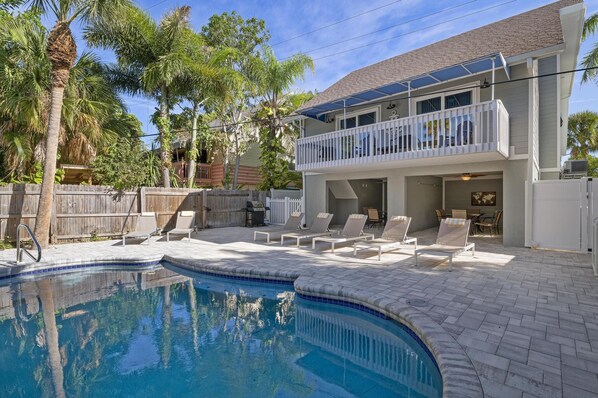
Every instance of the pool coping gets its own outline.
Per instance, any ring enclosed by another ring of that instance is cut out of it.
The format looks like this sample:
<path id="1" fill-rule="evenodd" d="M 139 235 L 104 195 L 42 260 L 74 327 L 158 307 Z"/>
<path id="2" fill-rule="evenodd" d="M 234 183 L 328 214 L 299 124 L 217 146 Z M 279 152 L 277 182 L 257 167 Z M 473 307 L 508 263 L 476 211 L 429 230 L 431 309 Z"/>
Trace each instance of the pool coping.
<path id="1" fill-rule="evenodd" d="M 460 397 L 484 397 L 480 379 L 469 357 L 459 343 L 443 328 L 424 313 L 409 305 L 394 301 L 380 295 L 368 294 L 367 290 L 339 284 L 322 283 L 318 278 L 317 269 L 313 272 L 297 271 L 292 269 L 270 270 L 262 270 L 230 261 L 220 262 L 188 259 L 164 255 L 142 257 L 132 257 L 124 256 L 75 259 L 19 265 L 0 269 L 0 280 L 21 276 L 94 267 L 114 267 L 126 269 L 133 267 L 142 268 L 155 266 L 157 262 L 165 261 L 183 269 L 223 276 L 249 278 L 266 282 L 273 281 L 292 283 L 296 292 L 302 295 L 340 301 L 365 307 L 378 312 L 409 328 L 432 354 L 441 373 L 443 386 L 443 397 L 449 398 Z"/>

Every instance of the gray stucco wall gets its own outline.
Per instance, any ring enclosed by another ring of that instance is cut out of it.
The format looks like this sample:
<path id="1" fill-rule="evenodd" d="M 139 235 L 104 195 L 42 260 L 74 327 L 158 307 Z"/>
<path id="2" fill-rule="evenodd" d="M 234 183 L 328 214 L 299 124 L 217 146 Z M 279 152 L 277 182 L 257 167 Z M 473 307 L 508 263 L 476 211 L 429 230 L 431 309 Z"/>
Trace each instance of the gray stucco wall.
<path id="1" fill-rule="evenodd" d="M 350 214 L 360 213 L 358 210 L 358 203 L 356 199 L 339 199 L 335 198 L 333 194 L 329 190 L 328 203 L 328 212 L 334 214 L 331 223 L 333 225 L 344 225 L 347 219 Z"/>
<path id="2" fill-rule="evenodd" d="M 503 217 L 503 244 L 507 246 L 517 246 L 522 247 L 525 243 L 525 199 L 527 172 L 527 160 L 520 160 L 518 161 L 510 161 L 506 162 L 503 172 L 503 206 L 504 210 Z"/>
<path id="3" fill-rule="evenodd" d="M 454 209 L 466 209 L 475 208 L 486 214 L 491 215 L 494 211 L 503 209 L 503 183 L 502 179 L 473 179 L 469 181 L 445 181 L 445 208 L 448 215 Z M 497 195 L 496 206 L 473 206 L 471 203 L 471 192 L 496 192 Z"/>
<path id="4" fill-rule="evenodd" d="M 355 180 L 348 180 L 358 198 L 357 205 L 358 203 L 358 212 L 362 213 L 362 207 L 372 207 L 381 210 L 382 208 L 382 185 L 379 180 L 369 179 L 359 179 Z"/>
<path id="5" fill-rule="evenodd" d="M 559 167 L 558 143 L 559 139 L 558 134 L 558 124 L 560 115 L 557 114 L 559 97 L 557 90 L 557 76 L 539 78 L 539 156 L 540 168 L 552 168 Z M 553 56 L 539 60 L 539 75 L 554 73 L 557 71 L 557 56 Z"/>
<path id="6" fill-rule="evenodd" d="M 410 231 L 418 231 L 433 227 L 438 226 L 438 221 L 434 210 L 442 207 L 442 178 L 429 176 L 419 176 L 417 177 L 406 177 L 406 190 L 407 194 L 406 205 L 406 215 L 412 217 L 410 227 Z"/>

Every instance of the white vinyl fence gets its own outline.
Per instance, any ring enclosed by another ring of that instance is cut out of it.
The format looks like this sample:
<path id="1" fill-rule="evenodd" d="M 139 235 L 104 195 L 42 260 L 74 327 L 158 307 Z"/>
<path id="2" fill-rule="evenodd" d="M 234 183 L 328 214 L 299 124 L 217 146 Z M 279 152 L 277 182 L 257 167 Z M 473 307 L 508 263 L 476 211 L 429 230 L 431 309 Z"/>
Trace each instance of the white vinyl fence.
<path id="1" fill-rule="evenodd" d="M 288 197 L 283 198 L 285 199 L 272 199 L 268 198 L 266 206 L 270 208 L 269 220 L 270 224 L 274 224 L 281 225 L 285 224 L 287 220 L 292 213 L 296 211 L 301 211 L 301 205 L 302 199 L 292 199 Z"/>
<path id="2" fill-rule="evenodd" d="M 595 238 L 593 232 L 593 220 L 598 217 L 598 180 L 584 178 L 577 180 L 566 180 L 538 181 L 533 183 L 533 211 L 532 234 L 532 246 L 542 248 L 568 250 L 585 252 L 589 249 L 598 250 L 594 245 Z"/>

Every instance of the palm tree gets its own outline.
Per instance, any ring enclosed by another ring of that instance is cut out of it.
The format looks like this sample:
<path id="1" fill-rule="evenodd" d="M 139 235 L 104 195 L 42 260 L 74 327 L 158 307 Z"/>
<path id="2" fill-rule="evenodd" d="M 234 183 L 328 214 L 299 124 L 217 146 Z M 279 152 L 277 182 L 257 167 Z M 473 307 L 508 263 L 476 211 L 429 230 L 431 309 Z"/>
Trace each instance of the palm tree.
<path id="1" fill-rule="evenodd" d="M 46 14 L 51 14 L 56 20 L 55 24 L 48 36 L 46 50 L 51 67 L 51 84 L 50 105 L 47 126 L 44 163 L 44 172 L 36 218 L 35 233 L 42 247 L 47 247 L 49 243 L 49 234 L 55 174 L 64 91 L 69 79 L 70 72 L 75 63 L 77 52 L 76 44 L 70 26 L 75 21 L 91 22 L 103 19 L 114 23 L 118 15 L 118 10 L 123 4 L 128 4 L 130 0 L 31 0 L 31 6 Z"/>
<path id="2" fill-rule="evenodd" d="M 588 18 L 585 22 L 583 27 L 582 36 L 582 41 L 584 41 L 591 35 L 595 33 L 598 29 L 598 13 L 595 13 Z M 594 68 L 598 67 L 598 42 L 596 42 L 591 50 L 583 58 L 581 63 L 584 68 Z M 598 69 L 590 69 L 585 71 L 582 76 L 582 83 L 584 83 L 594 79 L 598 74 Z"/>
<path id="3" fill-rule="evenodd" d="M 213 102 L 227 99 L 230 87 L 240 82 L 240 75 L 226 64 L 229 59 L 237 56 L 236 50 L 229 48 L 214 49 L 206 46 L 202 35 L 194 34 L 188 42 L 190 47 L 188 56 L 184 57 L 187 68 L 184 78 L 183 91 L 182 97 L 191 104 L 191 130 L 190 149 L 188 154 L 189 164 L 187 175 L 187 188 L 193 188 L 195 177 L 196 159 L 199 151 L 197 146 L 200 114 L 200 108 L 204 107 L 207 101 Z"/>
<path id="4" fill-rule="evenodd" d="M 90 25 L 84 34 L 89 44 L 106 49 L 113 49 L 117 55 L 118 65 L 112 70 L 114 82 L 125 91 L 134 95 L 141 94 L 155 99 L 159 104 L 158 114 L 155 121 L 160 137 L 162 168 L 162 180 L 164 187 L 170 187 L 170 178 L 172 143 L 170 113 L 173 103 L 180 91 L 182 78 L 187 71 L 186 60 L 190 50 L 194 48 L 188 44 L 194 41 L 194 34 L 189 27 L 190 6 L 182 6 L 174 9 L 157 22 L 147 13 L 136 7 L 129 7 L 122 12 L 121 20 L 116 24 L 101 20 Z"/>
<path id="5" fill-rule="evenodd" d="M 0 64 L 5 65 L 0 70 L 0 79 L 3 83 L 0 89 L 0 145 L 5 151 L 5 165 L 8 173 L 17 180 L 30 173 L 43 159 L 43 139 L 50 102 L 50 64 L 45 52 L 47 35 L 39 20 L 29 20 L 19 17 L 6 19 L 0 27 Z M 120 136 L 136 137 L 140 131 L 139 123 L 133 115 L 128 114 L 122 102 L 105 76 L 104 68 L 96 56 L 90 53 L 84 53 L 77 60 L 70 73 L 68 83 L 65 87 L 59 135 L 58 151 L 63 162 L 88 165 L 99 149 L 111 144 Z"/>
<path id="6" fill-rule="evenodd" d="M 587 158 L 590 152 L 598 150 L 598 113 L 590 111 L 583 111 L 574 114 L 569 117 L 568 125 L 567 146 L 570 151 L 570 155 L 572 159 L 583 159 Z"/>
<path id="7" fill-rule="evenodd" d="M 309 56 L 302 54 L 297 54 L 283 61 L 278 60 L 271 48 L 264 48 L 263 56 L 255 59 L 252 65 L 252 69 L 254 77 L 260 87 L 263 98 L 262 104 L 263 112 L 267 117 L 264 123 L 265 127 L 263 137 L 261 137 L 262 145 L 262 179 L 264 188 L 272 188 L 276 183 L 273 177 L 277 154 L 282 151 L 281 141 L 284 130 L 284 124 L 282 120 L 284 113 L 280 111 L 289 105 L 288 92 L 297 79 L 302 78 L 307 70 L 314 70 L 313 60 Z"/>

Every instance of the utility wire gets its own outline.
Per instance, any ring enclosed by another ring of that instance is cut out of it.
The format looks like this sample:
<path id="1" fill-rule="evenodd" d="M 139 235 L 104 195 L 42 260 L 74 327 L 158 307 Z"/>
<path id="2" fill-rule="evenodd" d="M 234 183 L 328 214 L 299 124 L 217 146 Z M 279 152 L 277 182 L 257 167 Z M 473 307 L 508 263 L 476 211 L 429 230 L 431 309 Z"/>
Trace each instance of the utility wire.
<path id="1" fill-rule="evenodd" d="M 392 5 L 400 2 L 403 0 L 397 0 L 369 10 L 363 12 L 341 20 L 332 23 L 328 25 L 322 26 L 311 31 L 306 32 L 290 38 L 283 40 L 271 45 L 273 47 L 293 40 L 310 34 L 342 23 L 356 18 Z"/>
<path id="2" fill-rule="evenodd" d="M 323 59 L 346 53 L 354 51 L 360 49 L 368 47 L 385 42 L 426 30 L 451 22 L 481 13 L 492 9 L 497 8 L 510 3 L 516 2 L 518 0 L 511 0 L 482 9 L 466 14 L 464 14 L 459 16 L 433 25 L 418 29 L 398 35 L 388 38 L 382 40 L 376 41 L 359 46 L 348 49 L 323 56 L 313 59 L 314 61 Z"/>
<path id="3" fill-rule="evenodd" d="M 391 25 L 384 28 L 349 38 L 343 40 L 319 47 L 302 52 L 303 54 L 307 54 L 324 49 L 340 44 L 348 42 L 382 32 L 401 26 L 427 18 L 436 15 L 447 12 L 460 7 L 479 1 L 477 0 L 471 0 L 466 2 L 431 13 L 399 23 L 395 25 Z"/>
<path id="4" fill-rule="evenodd" d="M 168 0 L 161 0 L 163 1 L 159 1 L 159 2 L 144 9 L 144 11 L 147 11 L 157 6 L 166 2 Z"/>
<path id="5" fill-rule="evenodd" d="M 557 76 L 561 75 L 598 69 L 598 66 L 594 67 L 582 68 L 545 74 L 534 76 L 530 76 L 498 82 L 491 83 L 485 82 L 479 85 L 468 86 L 468 88 L 480 88 L 484 89 L 499 85 L 525 81 L 547 77 Z M 215 130 L 236 125 L 256 123 L 263 123 L 278 120 L 274 118 L 255 118 L 250 120 L 240 122 L 223 124 L 208 128 Z M 395 101 L 415 98 L 426 97 L 432 95 L 454 92 L 454 88 L 436 91 L 419 94 L 412 94 L 402 98 L 395 99 Z M 388 97 L 383 100 L 367 102 L 367 105 L 383 104 L 389 101 Z M 363 106 L 365 105 L 362 103 L 337 109 L 345 109 L 349 110 Z M 171 132 L 193 132 L 189 127 L 184 129 L 172 129 Z M 148 134 L 140 136 L 140 138 L 147 137 L 156 136 L 160 133 Z M 334 113 L 335 110 L 329 111 Z M 341 99 L 336 100 L 340 101 Z"/>

